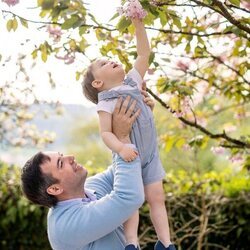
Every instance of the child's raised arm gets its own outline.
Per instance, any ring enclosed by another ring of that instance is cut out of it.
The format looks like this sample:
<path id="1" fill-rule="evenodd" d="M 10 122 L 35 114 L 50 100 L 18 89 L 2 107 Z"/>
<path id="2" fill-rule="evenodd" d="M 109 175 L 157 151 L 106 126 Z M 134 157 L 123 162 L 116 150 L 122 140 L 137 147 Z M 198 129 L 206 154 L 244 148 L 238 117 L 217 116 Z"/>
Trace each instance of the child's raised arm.
<path id="1" fill-rule="evenodd" d="M 112 114 L 109 113 L 104 111 L 100 111 L 98 112 L 99 116 L 99 121 L 100 133 L 103 140 L 107 147 L 108 147 L 113 151 L 117 153 L 122 157 L 124 161 L 132 161 L 137 156 L 137 152 L 133 149 L 127 145 L 118 140 L 118 139 L 112 132 Z"/>
<path id="2" fill-rule="evenodd" d="M 135 27 L 136 31 L 136 38 L 137 54 L 137 58 L 134 65 L 135 69 L 138 71 L 142 78 L 143 78 L 145 74 L 148 69 L 149 65 L 148 63 L 151 50 L 150 47 L 147 35 L 143 21 L 139 19 L 132 19 L 132 21 Z"/>

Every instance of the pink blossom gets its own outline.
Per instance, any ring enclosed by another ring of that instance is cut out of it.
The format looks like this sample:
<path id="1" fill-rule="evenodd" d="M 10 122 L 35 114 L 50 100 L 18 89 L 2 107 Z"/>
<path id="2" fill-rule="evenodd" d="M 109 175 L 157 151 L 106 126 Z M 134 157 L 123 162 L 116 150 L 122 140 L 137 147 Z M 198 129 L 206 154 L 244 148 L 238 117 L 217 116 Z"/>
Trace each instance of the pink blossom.
<path id="1" fill-rule="evenodd" d="M 224 131 L 227 132 L 232 132 L 237 130 L 237 127 L 233 125 L 229 124 L 225 124 L 224 127 Z"/>
<path id="2" fill-rule="evenodd" d="M 237 154 L 235 155 L 230 157 L 229 159 L 230 159 L 232 163 L 236 162 L 241 163 L 243 161 L 243 157 L 239 154 Z"/>
<path id="3" fill-rule="evenodd" d="M 176 110 L 173 114 L 173 116 L 179 118 L 179 117 L 183 117 L 185 115 L 189 112 L 191 108 L 190 105 L 190 101 L 191 101 L 189 96 L 184 97 L 180 102 L 181 110 L 176 111 L 178 110 Z"/>
<path id="4" fill-rule="evenodd" d="M 191 148 L 189 144 L 184 144 L 182 147 L 182 148 L 184 151 L 188 151 L 192 149 Z"/>
<path id="5" fill-rule="evenodd" d="M 189 65 L 188 64 L 181 61 L 178 61 L 177 63 L 177 67 L 181 69 L 181 70 L 186 72 L 189 68 Z"/>
<path id="6" fill-rule="evenodd" d="M 248 10 L 250 10 L 250 2 L 246 2 L 244 1 L 240 4 L 242 4 L 242 6 Z"/>
<path id="7" fill-rule="evenodd" d="M 138 0 L 128 0 L 125 4 L 124 6 L 117 8 L 118 13 L 121 15 L 125 15 L 126 18 L 133 19 L 143 19 L 147 14 L 147 13 L 142 7 L 142 6 Z"/>
<path id="8" fill-rule="evenodd" d="M 197 123 L 202 126 L 205 127 L 206 127 L 207 123 L 207 120 L 205 118 L 201 117 L 197 117 Z"/>
<path id="9" fill-rule="evenodd" d="M 153 75 L 155 71 L 155 69 L 148 69 L 147 73 L 150 75 Z"/>
<path id="10" fill-rule="evenodd" d="M 3 0 L 1 1 L 5 3 L 9 6 L 13 6 L 19 3 L 19 0 Z"/>
<path id="11" fill-rule="evenodd" d="M 179 110 L 180 111 L 175 111 L 173 114 L 174 117 L 179 118 L 183 116 L 184 116 L 184 112 L 183 112 Z"/>
<path id="12" fill-rule="evenodd" d="M 211 147 L 211 150 L 214 154 L 219 155 L 226 153 L 225 152 L 225 148 L 224 148 L 220 146 L 218 147 Z"/>
<path id="13" fill-rule="evenodd" d="M 50 37 L 53 37 L 54 39 L 54 41 L 59 41 L 61 37 L 62 33 L 61 28 L 58 26 L 56 26 L 48 25 L 47 30 L 49 33 Z"/>
<path id="14" fill-rule="evenodd" d="M 64 63 L 67 64 L 71 64 L 73 63 L 75 59 L 75 55 L 74 54 L 69 52 L 68 54 L 67 52 L 67 54 L 63 56 L 60 56 L 56 55 L 55 57 L 60 60 L 64 60 Z"/>
<path id="15" fill-rule="evenodd" d="M 246 117 L 246 113 L 244 112 L 238 112 L 234 114 L 234 118 L 237 119 L 241 120 L 239 119 L 245 119 Z"/>
<path id="16" fill-rule="evenodd" d="M 1 1 L 5 3 L 9 6 L 13 6 L 19 3 L 19 0 L 3 0 Z"/>

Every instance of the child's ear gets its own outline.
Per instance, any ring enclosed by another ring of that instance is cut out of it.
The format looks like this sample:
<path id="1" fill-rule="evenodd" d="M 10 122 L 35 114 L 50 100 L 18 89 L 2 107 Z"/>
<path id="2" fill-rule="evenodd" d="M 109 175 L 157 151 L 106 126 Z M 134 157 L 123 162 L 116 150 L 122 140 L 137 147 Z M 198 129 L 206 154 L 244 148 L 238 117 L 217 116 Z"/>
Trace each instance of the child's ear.
<path id="1" fill-rule="evenodd" d="M 92 86 L 97 89 L 99 89 L 103 86 L 104 82 L 100 80 L 95 80 L 92 82 Z"/>

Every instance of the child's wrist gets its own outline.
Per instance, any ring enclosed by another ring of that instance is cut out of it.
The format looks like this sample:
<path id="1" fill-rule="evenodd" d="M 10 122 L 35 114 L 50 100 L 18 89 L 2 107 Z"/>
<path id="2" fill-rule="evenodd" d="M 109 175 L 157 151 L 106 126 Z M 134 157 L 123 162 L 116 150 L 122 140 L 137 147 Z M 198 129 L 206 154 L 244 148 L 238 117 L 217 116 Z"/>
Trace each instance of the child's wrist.
<path id="1" fill-rule="evenodd" d="M 129 135 L 125 136 L 123 136 L 118 138 L 122 143 L 123 144 L 130 144 L 131 142 Z"/>
<path id="2" fill-rule="evenodd" d="M 117 152 L 119 155 L 123 149 L 125 145 L 126 144 L 122 143 L 121 144 L 118 149 Z"/>

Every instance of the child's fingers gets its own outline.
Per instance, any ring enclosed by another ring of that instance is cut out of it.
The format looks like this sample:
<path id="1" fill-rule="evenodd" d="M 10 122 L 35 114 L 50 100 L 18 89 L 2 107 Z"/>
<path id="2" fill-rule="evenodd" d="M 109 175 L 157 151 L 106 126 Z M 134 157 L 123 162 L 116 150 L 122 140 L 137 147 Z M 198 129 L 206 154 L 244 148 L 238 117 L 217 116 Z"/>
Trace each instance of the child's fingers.
<path id="1" fill-rule="evenodd" d="M 149 96 L 146 90 L 141 90 L 141 94 L 145 97 L 149 97 Z"/>
<path id="2" fill-rule="evenodd" d="M 142 90 L 145 91 L 146 91 L 146 82 L 144 80 L 142 83 Z"/>

